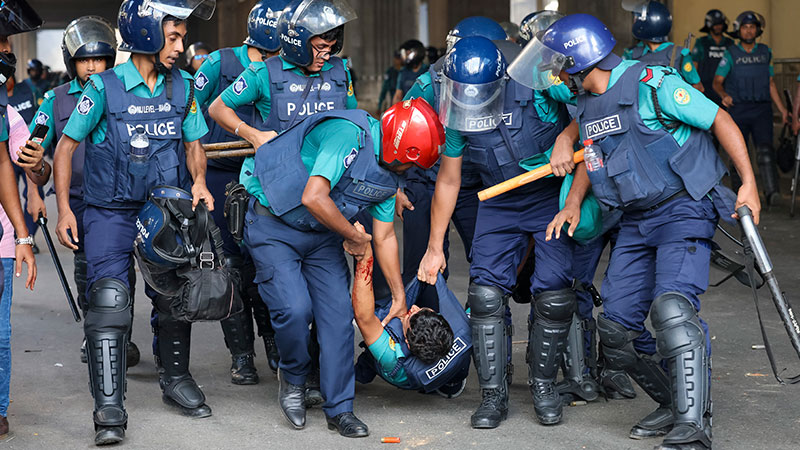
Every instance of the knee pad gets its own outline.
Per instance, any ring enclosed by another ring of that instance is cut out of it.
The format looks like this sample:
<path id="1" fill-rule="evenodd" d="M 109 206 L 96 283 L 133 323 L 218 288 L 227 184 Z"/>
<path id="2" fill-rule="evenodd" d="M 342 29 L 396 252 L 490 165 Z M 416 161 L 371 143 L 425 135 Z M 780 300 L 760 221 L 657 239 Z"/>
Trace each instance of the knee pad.
<path id="1" fill-rule="evenodd" d="M 610 369 L 623 370 L 627 369 L 635 365 L 639 357 L 633 345 L 633 340 L 641 334 L 628 329 L 601 314 L 596 321 L 597 329 L 604 355 Z"/>
<path id="2" fill-rule="evenodd" d="M 705 335 L 694 307 L 687 297 L 677 292 L 668 292 L 656 298 L 651 307 L 651 320 L 655 330 L 657 350 L 660 355 L 665 358 L 671 358 L 705 345 Z"/>
<path id="3" fill-rule="evenodd" d="M 95 313 L 115 313 L 128 310 L 131 306 L 131 301 L 128 288 L 121 281 L 111 278 L 104 278 L 95 282 L 92 286 L 88 301 L 88 311 Z"/>
<path id="4" fill-rule="evenodd" d="M 507 297 L 500 288 L 493 286 L 487 286 L 471 283 L 468 290 L 468 300 L 471 310 L 471 317 L 475 318 L 488 317 L 503 317 L 505 312 L 504 306 L 507 304 Z"/>
<path id="5" fill-rule="evenodd" d="M 770 164 L 774 160 L 773 155 L 773 149 L 771 145 L 767 144 L 760 144 L 756 146 L 757 158 L 757 162 L 760 164 Z"/>
<path id="6" fill-rule="evenodd" d="M 545 291 L 536 295 L 534 309 L 536 317 L 544 319 L 553 322 L 567 322 L 571 321 L 574 314 L 575 314 L 577 305 L 575 291 L 569 288 L 553 291 Z"/>

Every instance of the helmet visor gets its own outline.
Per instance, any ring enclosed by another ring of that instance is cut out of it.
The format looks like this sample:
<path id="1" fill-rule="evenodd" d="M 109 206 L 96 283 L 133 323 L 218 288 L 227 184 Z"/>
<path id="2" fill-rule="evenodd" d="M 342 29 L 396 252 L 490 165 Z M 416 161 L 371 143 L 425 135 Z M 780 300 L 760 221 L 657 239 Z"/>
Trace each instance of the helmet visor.
<path id="1" fill-rule="evenodd" d="M 457 82 L 443 75 L 439 107 L 439 117 L 441 122 L 445 127 L 460 131 L 475 132 L 493 130 L 502 118 L 505 95 L 506 79 L 502 78 L 485 84 L 472 84 Z"/>
<path id="2" fill-rule="evenodd" d="M 95 17 L 86 17 L 70 24 L 65 31 L 63 41 L 65 47 L 71 56 L 74 56 L 78 50 L 88 44 L 97 43 L 102 43 L 106 44 L 112 49 L 116 48 L 116 37 L 115 32 L 111 25 L 103 19 Z M 104 56 L 112 56 L 110 55 L 101 55 Z"/>
<path id="3" fill-rule="evenodd" d="M 559 74 L 565 67 L 567 59 L 565 55 L 550 48 L 543 44 L 537 36 L 527 44 L 518 57 L 509 65 L 507 72 L 512 79 L 521 84 L 536 90 L 543 90 L 560 83 Z"/>
<path id="4" fill-rule="evenodd" d="M 39 15 L 24 1 L 14 0 L 0 1 L 0 35 L 4 35 L 8 36 L 37 29 L 41 26 L 43 22 Z"/>
<path id="5" fill-rule="evenodd" d="M 344 0 L 303 0 L 298 6 L 291 17 L 288 17 L 290 29 L 298 25 L 306 28 L 313 36 L 321 34 L 338 27 L 357 18 L 355 10 Z"/>
<path id="6" fill-rule="evenodd" d="M 558 20 L 564 17 L 563 15 L 555 11 L 546 10 L 539 13 L 531 20 L 525 24 L 525 27 L 529 40 L 536 36 L 541 32 L 545 31 L 549 27 Z"/>
<path id="7" fill-rule="evenodd" d="M 633 13 L 636 15 L 645 14 L 647 9 L 647 5 L 649 2 L 649 0 L 622 0 L 621 3 L 622 9 Z"/>
<path id="8" fill-rule="evenodd" d="M 146 0 L 143 6 L 151 6 L 155 9 L 182 20 L 186 19 L 193 15 L 203 20 L 209 20 L 212 16 L 215 10 L 216 4 L 216 0 Z"/>

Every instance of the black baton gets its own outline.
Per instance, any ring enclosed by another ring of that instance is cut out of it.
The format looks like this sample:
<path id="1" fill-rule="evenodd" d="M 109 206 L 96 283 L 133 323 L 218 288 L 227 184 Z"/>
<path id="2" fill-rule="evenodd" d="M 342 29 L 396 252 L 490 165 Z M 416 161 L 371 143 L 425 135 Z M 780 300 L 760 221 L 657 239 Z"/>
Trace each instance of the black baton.
<path id="1" fill-rule="evenodd" d="M 66 278 L 51 237 L 51 236 L 47 227 L 47 220 L 40 211 L 37 223 L 42 229 L 45 239 L 47 245 L 57 271 L 58 276 L 60 280 L 66 296 L 69 307 L 76 322 L 80 322 L 81 318 L 68 282 Z"/>

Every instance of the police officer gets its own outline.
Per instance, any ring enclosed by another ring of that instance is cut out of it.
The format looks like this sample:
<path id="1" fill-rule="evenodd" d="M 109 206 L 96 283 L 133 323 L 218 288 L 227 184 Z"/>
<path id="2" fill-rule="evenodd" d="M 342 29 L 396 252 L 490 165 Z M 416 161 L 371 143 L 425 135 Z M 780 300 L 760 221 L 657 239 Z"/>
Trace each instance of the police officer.
<path id="1" fill-rule="evenodd" d="M 43 63 L 37 59 L 30 59 L 27 64 L 27 73 L 29 77 L 23 82 L 28 85 L 31 90 L 37 93 L 37 99 L 41 99 L 42 93 L 50 89 L 49 84 L 49 80 L 46 78 Z"/>
<path id="2" fill-rule="evenodd" d="M 708 34 L 697 39 L 692 52 L 692 58 L 700 76 L 704 88 L 703 92 L 710 99 L 720 106 L 722 100 L 713 88 L 713 82 L 716 70 L 725 53 L 726 49 L 734 45 L 734 41 L 723 34 L 728 31 L 728 19 L 719 9 L 712 9 L 705 14 L 704 26 L 699 30 Z"/>
<path id="3" fill-rule="evenodd" d="M 722 100 L 722 106 L 727 108 L 746 140 L 751 137 L 756 149 L 756 158 L 759 168 L 763 192 L 768 206 L 776 205 L 780 200 L 777 166 L 773 146 L 773 132 L 771 99 L 782 115 L 783 123 L 788 123 L 789 113 L 785 107 L 773 80 L 772 51 L 767 45 L 755 42 L 766 26 L 763 16 L 752 11 L 745 11 L 739 15 L 733 25 L 731 36 L 739 40 L 738 44 L 728 47 L 717 68 L 713 83 L 714 89 Z"/>
<path id="4" fill-rule="evenodd" d="M 362 383 L 370 383 L 376 374 L 393 385 L 402 389 L 426 392 L 436 392 L 446 398 L 454 398 L 463 392 L 469 370 L 471 340 L 468 316 L 456 297 L 446 286 L 441 276 L 437 284 L 437 298 L 429 304 L 419 297 L 421 283 L 417 281 L 407 286 L 408 314 L 401 318 L 392 318 L 384 328 L 380 319 L 387 313 L 389 305 L 382 299 L 376 298 L 372 287 L 373 275 L 373 250 L 368 244 L 364 255 L 357 258 L 352 299 L 355 319 L 367 349 L 359 358 L 356 367 L 356 380 Z M 360 231 L 365 229 L 360 223 L 355 223 L 356 229 Z"/>
<path id="5" fill-rule="evenodd" d="M 399 49 L 393 52 L 392 65 L 388 68 L 386 70 L 384 74 L 384 79 L 379 96 L 378 105 L 378 112 L 384 112 L 384 101 L 386 101 L 388 96 L 388 102 L 391 103 L 396 89 L 399 72 L 403 67 L 403 61 Z"/>
<path id="6" fill-rule="evenodd" d="M 401 101 L 405 95 L 412 86 L 417 78 L 428 70 L 428 65 L 424 63 L 427 52 L 423 44 L 415 39 L 407 41 L 401 45 L 400 52 L 404 67 L 399 71 L 396 89 L 394 93 L 393 104 Z"/>
<path id="7" fill-rule="evenodd" d="M 548 179 L 479 204 L 472 246 L 471 281 L 468 293 L 475 358 L 483 400 L 471 419 L 474 428 L 495 428 L 506 418 L 508 409 L 507 342 L 508 331 L 505 320 L 508 299 L 529 240 L 535 240 L 535 264 L 531 290 L 534 296 L 530 326 L 529 379 L 537 418 L 544 424 L 556 424 L 562 419 L 562 402 L 555 388 L 556 376 L 575 306 L 574 292 L 569 288 L 573 277 L 571 263 L 574 243 L 567 235 L 556 241 L 544 242 L 545 216 L 557 212 L 560 180 Z M 493 185 L 525 172 L 520 163 L 550 149 L 568 122 L 567 109 L 547 92 L 534 91 L 511 80 L 505 90 L 505 58 L 492 42 L 482 37 L 467 37 L 459 40 L 448 53 L 445 61 L 440 117 L 447 128 L 447 145 L 437 178 L 431 211 L 431 231 L 427 251 L 419 267 L 418 278 L 431 284 L 435 282 L 437 273 L 445 268 L 442 241 L 460 189 L 462 155 L 467 152 L 478 165 L 483 184 Z"/>
<path id="8" fill-rule="evenodd" d="M 25 224 L 16 180 L 9 155 L 9 120 L 7 115 L 8 99 L 4 84 L 11 78 L 16 68 L 16 58 L 12 52 L 9 36 L 38 29 L 43 21 L 24 0 L 9 0 L 0 4 L 0 204 L 14 228 L 15 236 L 15 273 L 18 278 L 21 274 L 23 262 L 28 266 L 25 288 L 33 289 L 36 278 L 36 265 L 31 246 L 33 241 Z M 5 403 L 0 414 L 0 436 L 6 436 L 10 432 Z M 0 294 L 1 296 L 4 284 L 0 274 Z M 4 395 L 8 401 L 8 387 L 6 383 Z M 2 227 L 0 227 L 0 237 L 2 237 Z"/>
<path id="9" fill-rule="evenodd" d="M 555 22 L 542 36 L 540 54 L 546 55 L 535 67 L 548 67 L 541 80 L 552 80 L 552 74 L 560 70 L 560 78 L 578 93 L 578 120 L 581 138 L 591 140 L 599 155 L 580 166 L 565 207 L 548 227 L 548 238 L 565 223 L 580 223 L 580 202 L 590 186 L 599 201 L 623 211 L 618 235 L 603 284 L 604 311 L 598 318 L 598 330 L 607 361 L 613 367 L 625 370 L 660 406 L 631 429 L 631 437 L 637 439 L 667 434 L 658 449 L 711 448 L 711 420 L 709 342 L 708 326 L 699 317 L 699 296 L 707 287 L 711 241 L 719 217 L 731 220 L 735 195 L 719 184 L 726 171 L 706 131 L 711 128 L 737 167 L 743 181 L 735 206 L 748 205 L 758 220 L 760 204 L 744 141 L 729 115 L 684 81 L 676 70 L 663 66 L 651 67 L 637 61 L 623 61 L 611 52 L 616 42 L 609 30 L 595 17 L 578 13 Z M 649 313 L 655 333 L 655 340 L 643 323 Z M 669 376 L 654 357 L 656 349 L 669 368 Z"/>
<path id="10" fill-rule="evenodd" d="M 692 60 L 690 49 L 679 46 L 668 41 L 672 25 L 672 15 L 665 5 L 654 0 L 640 2 L 631 8 L 628 3 L 623 1 L 623 8 L 632 12 L 634 16 L 634 23 L 632 29 L 633 37 L 641 41 L 634 46 L 625 50 L 623 54 L 623 59 L 639 60 L 648 64 L 668 66 L 676 68 L 684 79 L 698 90 L 703 91 L 703 85 Z"/>
<path id="11" fill-rule="evenodd" d="M 253 62 L 209 107 L 210 116 L 226 130 L 252 143 L 256 149 L 272 135 L 263 130 L 279 132 L 315 113 L 333 109 L 353 109 L 357 107 L 350 74 L 344 60 L 335 56 L 343 47 L 344 25 L 357 17 L 355 11 L 343 0 L 292 0 L 282 12 L 278 24 L 281 52 L 280 56 L 268 58 L 266 62 Z M 319 387 L 319 358 L 313 357 L 311 374 L 307 382 L 309 406 L 323 402 Z M 260 114 L 260 119 L 245 120 L 236 114 L 236 109 L 252 103 Z M 240 181 L 249 189 L 246 180 L 252 180 L 254 158 L 246 158 L 242 165 Z M 319 352 L 315 336 L 311 342 L 311 353 L 316 356 Z"/>
<path id="12" fill-rule="evenodd" d="M 222 233 L 226 258 L 230 266 L 240 271 L 242 284 L 240 290 L 245 306 L 244 311 L 220 322 L 232 358 L 231 382 L 235 384 L 257 384 L 258 376 L 254 362 L 254 341 L 253 321 L 255 317 L 259 336 L 263 336 L 268 363 L 273 372 L 277 371 L 279 358 L 266 304 L 258 297 L 257 289 L 252 280 L 254 273 L 250 256 L 234 241 L 223 213 L 223 208 L 217 208 L 212 214 Z M 238 78 L 241 73 L 252 63 L 262 64 L 267 58 L 277 55 L 280 45 L 277 29 L 277 21 L 288 0 L 262 0 L 253 7 L 248 17 L 248 36 L 241 47 L 225 48 L 212 52 L 195 74 L 195 93 L 199 106 L 204 109 Z M 208 161 L 207 184 L 218 205 L 224 204 L 227 184 L 239 178 L 243 158 L 226 158 Z M 237 118 L 258 129 L 263 129 L 263 121 L 253 102 L 236 107 Z M 207 143 L 234 141 L 237 137 L 212 120 L 207 120 L 210 132 L 203 140 Z"/>
<path id="13" fill-rule="evenodd" d="M 169 185 L 191 190 L 194 204 L 202 200 L 213 210 L 213 198 L 205 186 L 205 154 L 199 140 L 208 131 L 193 96 L 192 76 L 174 67 L 183 49 L 187 17 L 194 15 L 206 20 L 214 13 L 215 1 L 209 0 L 189 3 L 177 0 L 127 0 L 121 5 L 118 23 L 123 42 L 119 49 L 133 53 L 127 62 L 90 78 L 64 130 L 55 152 L 55 181 L 59 212 L 57 231 L 60 242 L 73 250 L 78 248 L 72 241 L 78 234 L 76 217 L 70 209 L 68 196 L 71 174 L 71 159 L 80 142 L 87 138 L 84 166 L 85 234 L 84 249 L 87 261 L 88 311 L 85 316 L 84 330 L 86 337 L 91 389 L 94 399 L 95 445 L 118 443 L 124 438 L 127 416 L 124 405 L 127 333 L 132 320 L 128 273 L 137 229 L 135 220 L 151 189 L 157 185 Z M 146 289 L 158 312 L 159 355 L 157 359 L 164 402 L 190 417 L 209 417 L 211 413 L 204 396 L 188 371 L 191 324 L 174 319 L 168 306 L 172 300 Z M 149 140 L 148 154 L 133 153 L 131 142 L 135 136 L 138 142 Z"/>
<path id="14" fill-rule="evenodd" d="M 310 365 L 307 347 L 312 314 L 318 324 L 322 385 L 328 427 L 347 437 L 367 437 L 369 428 L 352 414 L 354 390 L 352 309 L 348 291 L 348 269 L 341 245 L 351 255 L 360 256 L 371 241 L 375 247 L 375 254 L 392 291 L 392 304 L 386 322 L 405 313 L 405 295 L 400 274 L 397 242 L 392 224 L 395 193 L 405 171 L 413 164 L 429 169 L 438 160 L 438 148 L 443 142 L 443 132 L 432 109 L 421 99 L 394 104 L 379 122 L 363 111 L 338 110 L 312 115 L 289 129 L 257 151 L 253 175 L 243 174 L 242 179 L 253 197 L 246 217 L 245 238 L 256 265 L 256 278 L 262 298 L 268 303 L 281 359 L 279 401 L 282 411 L 293 427 L 299 429 L 305 426 L 304 386 Z M 366 208 L 374 218 L 372 236 L 356 229 L 347 221 Z"/>
<path id="15" fill-rule="evenodd" d="M 184 53 L 184 57 L 183 68 L 192 75 L 195 76 L 197 71 L 209 56 L 212 50 L 209 46 L 199 40 L 189 46 Z"/>

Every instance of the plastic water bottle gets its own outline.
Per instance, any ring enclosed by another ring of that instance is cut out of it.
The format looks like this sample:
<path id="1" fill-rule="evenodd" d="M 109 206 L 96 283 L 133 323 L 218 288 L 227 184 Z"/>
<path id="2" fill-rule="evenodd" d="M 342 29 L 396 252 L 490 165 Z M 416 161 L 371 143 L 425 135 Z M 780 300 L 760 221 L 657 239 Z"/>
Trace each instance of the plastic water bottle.
<path id="1" fill-rule="evenodd" d="M 130 143 L 130 157 L 132 163 L 146 163 L 149 155 L 149 139 L 146 134 L 144 126 L 138 125 L 135 133 L 132 137 Z"/>
<path id="2" fill-rule="evenodd" d="M 587 171 L 591 172 L 595 172 L 603 167 L 603 163 L 602 154 L 599 147 L 593 144 L 593 140 L 588 139 L 583 142 L 584 148 L 584 161 L 586 165 Z"/>

